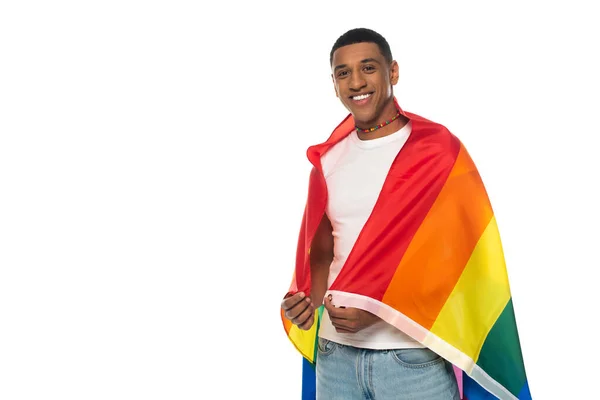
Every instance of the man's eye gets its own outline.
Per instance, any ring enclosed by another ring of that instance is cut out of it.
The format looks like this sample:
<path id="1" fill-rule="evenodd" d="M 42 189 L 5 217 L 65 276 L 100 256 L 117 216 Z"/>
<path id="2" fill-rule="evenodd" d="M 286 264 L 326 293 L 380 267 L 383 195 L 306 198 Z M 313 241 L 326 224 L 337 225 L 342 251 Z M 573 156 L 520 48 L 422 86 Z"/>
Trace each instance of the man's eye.
<path id="1" fill-rule="evenodd" d="M 337 75 L 337 77 L 342 77 L 347 76 L 348 72 L 346 71 L 340 71 Z"/>
<path id="2" fill-rule="evenodd" d="M 373 71 L 376 69 L 372 66 L 365 66 L 363 69 L 366 71 Z"/>

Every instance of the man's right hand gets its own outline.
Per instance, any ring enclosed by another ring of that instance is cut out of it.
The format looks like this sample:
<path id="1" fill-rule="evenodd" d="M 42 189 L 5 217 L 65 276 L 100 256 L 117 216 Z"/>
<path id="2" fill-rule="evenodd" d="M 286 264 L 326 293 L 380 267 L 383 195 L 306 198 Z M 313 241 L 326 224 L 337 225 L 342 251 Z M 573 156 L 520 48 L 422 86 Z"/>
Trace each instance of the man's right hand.
<path id="1" fill-rule="evenodd" d="M 299 292 L 286 298 L 285 297 L 281 303 L 281 308 L 283 309 L 285 317 L 301 329 L 306 330 L 310 329 L 314 322 L 314 312 L 315 308 L 310 298 L 305 296 L 304 292 Z"/>

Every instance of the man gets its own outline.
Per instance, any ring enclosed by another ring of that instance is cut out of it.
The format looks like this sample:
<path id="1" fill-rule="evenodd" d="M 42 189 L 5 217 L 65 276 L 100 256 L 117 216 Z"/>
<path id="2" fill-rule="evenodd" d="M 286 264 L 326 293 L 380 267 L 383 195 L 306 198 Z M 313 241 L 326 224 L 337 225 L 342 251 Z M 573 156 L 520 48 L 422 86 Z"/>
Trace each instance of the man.
<path id="1" fill-rule="evenodd" d="M 524 374 L 506 373 L 504 366 L 512 370 L 514 358 L 520 366 L 520 350 L 505 359 L 497 360 L 495 351 L 511 345 L 491 334 L 502 328 L 501 336 L 515 339 L 516 333 L 506 274 L 496 242 L 495 220 L 478 174 L 462 144 L 442 126 L 413 114 L 403 112 L 395 100 L 392 87 L 398 82 L 399 70 L 386 39 L 376 32 L 363 28 L 347 31 L 333 45 L 330 55 L 333 82 L 337 96 L 350 113 L 325 143 L 309 148 L 308 157 L 314 166 L 311 176 L 307 204 L 300 234 L 294 280 L 281 304 L 283 320 L 288 335 L 306 359 L 316 364 L 316 398 L 320 400 L 391 399 L 454 400 L 461 397 L 452 363 L 469 373 L 464 387 L 472 393 L 469 399 L 492 398 L 490 391 L 500 398 L 530 398 Z M 489 288 L 491 300 L 469 286 L 470 275 Z M 503 366 L 501 372 L 488 373 L 491 364 Z M 510 327 L 497 328 L 506 314 Z M 478 356 L 485 353 L 486 358 L 479 366 Z M 493 243 L 482 249 L 480 243 Z"/>

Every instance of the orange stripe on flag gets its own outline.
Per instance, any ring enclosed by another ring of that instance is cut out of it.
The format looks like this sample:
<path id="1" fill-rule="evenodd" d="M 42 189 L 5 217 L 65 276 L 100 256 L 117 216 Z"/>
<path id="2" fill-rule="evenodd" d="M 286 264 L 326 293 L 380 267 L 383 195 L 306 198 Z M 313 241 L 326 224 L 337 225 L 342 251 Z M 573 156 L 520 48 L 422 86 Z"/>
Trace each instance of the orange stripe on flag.
<path id="1" fill-rule="evenodd" d="M 492 209 L 482 182 L 473 162 L 462 144 L 457 159 L 445 184 L 428 214 L 417 231 L 399 265 L 384 295 L 383 302 L 393 307 L 424 327 L 430 329 L 444 304 L 456 284 L 478 241 L 493 215 Z M 455 199 L 461 199 L 460 204 Z"/>

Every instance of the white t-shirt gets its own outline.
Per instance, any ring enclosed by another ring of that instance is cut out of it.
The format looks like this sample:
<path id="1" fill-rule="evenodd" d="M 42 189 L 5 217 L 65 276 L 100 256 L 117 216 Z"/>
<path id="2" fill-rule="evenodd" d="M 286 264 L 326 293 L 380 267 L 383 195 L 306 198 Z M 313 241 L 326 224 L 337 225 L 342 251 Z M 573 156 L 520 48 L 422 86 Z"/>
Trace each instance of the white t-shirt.
<path id="1" fill-rule="evenodd" d="M 392 163 L 411 133 L 411 124 L 409 121 L 403 128 L 389 135 L 377 139 L 360 140 L 355 130 L 321 157 L 321 161 L 328 191 L 327 215 L 332 224 L 334 241 L 334 257 L 330 267 L 328 282 L 328 289 L 340 272 L 359 234 L 370 215 L 377 200 Z M 318 336 L 339 343 L 361 348 L 381 349 L 425 347 L 401 331 L 382 320 L 356 333 L 336 333 L 325 309 Z"/>

